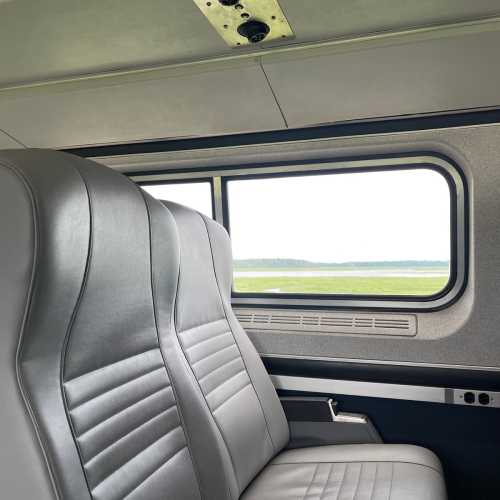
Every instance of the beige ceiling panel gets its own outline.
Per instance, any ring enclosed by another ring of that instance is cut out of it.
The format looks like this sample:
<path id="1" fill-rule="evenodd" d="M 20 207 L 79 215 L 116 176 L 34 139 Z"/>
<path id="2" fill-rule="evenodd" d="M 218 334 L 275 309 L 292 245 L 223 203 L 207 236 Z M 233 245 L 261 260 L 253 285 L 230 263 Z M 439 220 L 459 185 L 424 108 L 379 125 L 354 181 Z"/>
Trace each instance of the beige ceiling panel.
<path id="1" fill-rule="evenodd" d="M 372 48 L 358 44 L 323 47 L 317 50 L 291 52 L 287 54 L 268 55 L 263 58 L 263 65 L 290 127 L 295 127 L 342 121 L 437 112 L 463 109 L 500 106 L 500 66 L 498 62 L 498 49 L 500 45 L 500 31 L 486 31 L 449 37 L 437 37 L 424 41 L 405 42 L 400 39 L 384 42 L 381 46 Z"/>
<path id="2" fill-rule="evenodd" d="M 145 67 L 213 56 L 229 50 L 191 0 L 53 0 L 42 2 L 38 0 L 24 0 L 0 4 L 0 60 L 2 64 L 0 87 L 12 83 L 39 81 L 62 78 L 74 75 L 89 74 L 118 70 Z"/>
<path id="3" fill-rule="evenodd" d="M 193 0 L 24 0 L 0 2 L 0 87 L 16 84 L 65 78 L 72 76 L 172 64 L 247 53 L 260 47 L 230 49 L 203 15 Z M 354 37 L 368 33 L 471 20 L 500 15 L 500 1 L 494 0 L 280 0 L 280 4 L 296 36 L 292 43 L 297 44 L 344 37 Z M 263 48 L 291 44 L 288 40 L 263 44 Z"/>
<path id="4" fill-rule="evenodd" d="M 389 31 L 397 31 L 419 27 L 463 22 L 491 17 L 500 16 L 500 2 L 496 0 L 316 0 L 309 1 L 299 0 L 280 0 L 283 9 L 300 42 L 308 42 L 346 37 L 354 37 L 371 33 Z"/>
<path id="5" fill-rule="evenodd" d="M 259 64 L 250 59 L 236 63 L 215 65 L 155 72 L 155 79 L 147 74 L 91 80 L 5 91 L 0 92 L 0 128 L 5 128 L 24 143 L 32 146 L 57 148 L 92 144 L 115 143 L 186 136 L 201 136 L 275 129 L 284 128 L 284 123 Z"/>

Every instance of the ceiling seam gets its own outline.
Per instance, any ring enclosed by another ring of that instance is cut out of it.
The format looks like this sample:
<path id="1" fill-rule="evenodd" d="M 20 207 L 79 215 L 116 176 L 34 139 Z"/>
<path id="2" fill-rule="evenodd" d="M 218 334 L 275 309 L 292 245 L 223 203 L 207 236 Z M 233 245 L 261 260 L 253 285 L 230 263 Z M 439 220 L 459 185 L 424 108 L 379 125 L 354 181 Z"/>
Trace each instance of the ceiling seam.
<path id="1" fill-rule="evenodd" d="M 0 129 L 1 134 L 2 133 L 15 142 L 24 148 L 27 149 L 28 147 L 27 145 L 23 143 L 12 135 L 4 130 L 5 129 Z"/>
<path id="2" fill-rule="evenodd" d="M 269 78 L 265 70 L 263 63 L 262 57 L 259 57 L 258 60 L 259 65 L 262 71 L 270 91 L 273 97 L 279 111 L 283 120 L 284 124 L 287 129 L 289 128 L 288 122 L 286 118 L 285 114 L 281 105 L 273 88 Z"/>

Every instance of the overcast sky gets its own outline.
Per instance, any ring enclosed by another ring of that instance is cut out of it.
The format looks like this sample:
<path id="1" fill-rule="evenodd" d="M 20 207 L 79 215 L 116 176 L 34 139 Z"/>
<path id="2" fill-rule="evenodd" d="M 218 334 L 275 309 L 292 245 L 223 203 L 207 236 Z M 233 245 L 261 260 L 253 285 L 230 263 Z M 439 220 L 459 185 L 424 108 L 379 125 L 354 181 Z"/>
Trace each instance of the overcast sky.
<path id="1" fill-rule="evenodd" d="M 153 196 L 159 199 L 168 200 L 188 206 L 211 217 L 212 217 L 211 190 L 209 182 L 193 183 L 181 184 L 177 183 L 164 185 L 159 185 L 141 186 Z"/>
<path id="2" fill-rule="evenodd" d="M 291 258 L 322 262 L 398 260 L 450 260 L 450 198 L 448 185 L 440 174 L 430 169 L 416 170 L 305 176 L 299 177 L 230 181 L 228 186 L 233 254 L 236 259 L 257 258 Z M 205 185 L 192 184 L 181 186 L 174 185 L 147 189 L 154 195 L 189 205 L 205 213 L 211 214 L 209 193 Z"/>
<path id="3" fill-rule="evenodd" d="M 449 260 L 450 201 L 448 184 L 439 173 L 429 170 L 410 170 L 404 171 L 341 174 L 240 181 L 232 181 L 229 186 L 230 215 L 234 258 L 269 258 L 276 257 L 304 259 L 317 262 L 371 261 L 386 260 Z"/>

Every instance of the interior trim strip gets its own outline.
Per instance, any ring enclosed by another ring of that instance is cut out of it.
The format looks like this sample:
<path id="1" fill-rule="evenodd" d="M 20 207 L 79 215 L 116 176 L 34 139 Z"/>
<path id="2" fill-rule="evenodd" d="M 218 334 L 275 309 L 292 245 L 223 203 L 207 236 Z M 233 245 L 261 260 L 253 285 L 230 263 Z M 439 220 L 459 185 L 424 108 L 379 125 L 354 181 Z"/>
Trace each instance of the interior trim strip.
<path id="1" fill-rule="evenodd" d="M 298 377 L 277 375 L 270 375 L 276 389 L 294 391 L 321 393 L 384 398 L 440 403 L 446 403 L 445 388 L 393 384 L 327 379 Z"/>
<path id="2" fill-rule="evenodd" d="M 277 375 L 270 375 L 276 389 L 281 390 L 343 395 L 390 399 L 405 400 L 434 403 L 500 408 L 500 392 L 445 388 L 370 382 L 300 377 Z M 463 397 L 467 394 L 474 394 L 474 402 L 469 402 Z M 487 396 L 488 403 L 480 403 L 480 396 Z"/>
<path id="3" fill-rule="evenodd" d="M 461 364 L 445 364 L 420 362 L 402 361 L 384 360 L 366 359 L 312 356 L 279 354 L 259 353 L 262 358 L 278 359 L 299 360 L 315 361 L 334 362 L 356 364 L 367 364 L 384 365 L 408 367 L 424 368 L 455 369 L 475 371 L 485 371 L 500 372 L 500 367 L 490 366 L 465 365 Z"/>

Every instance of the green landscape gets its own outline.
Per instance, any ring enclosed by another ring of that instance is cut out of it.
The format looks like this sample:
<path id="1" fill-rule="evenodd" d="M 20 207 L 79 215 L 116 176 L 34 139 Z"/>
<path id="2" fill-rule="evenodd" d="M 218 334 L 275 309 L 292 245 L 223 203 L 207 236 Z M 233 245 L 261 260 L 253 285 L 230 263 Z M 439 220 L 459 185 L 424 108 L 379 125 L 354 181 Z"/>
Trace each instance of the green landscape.
<path id="1" fill-rule="evenodd" d="M 291 259 L 248 259 L 234 261 L 234 288 L 237 293 L 285 293 L 382 295 L 427 296 L 439 293 L 446 285 L 449 278 L 449 263 L 445 261 L 419 261 L 320 263 Z"/>

